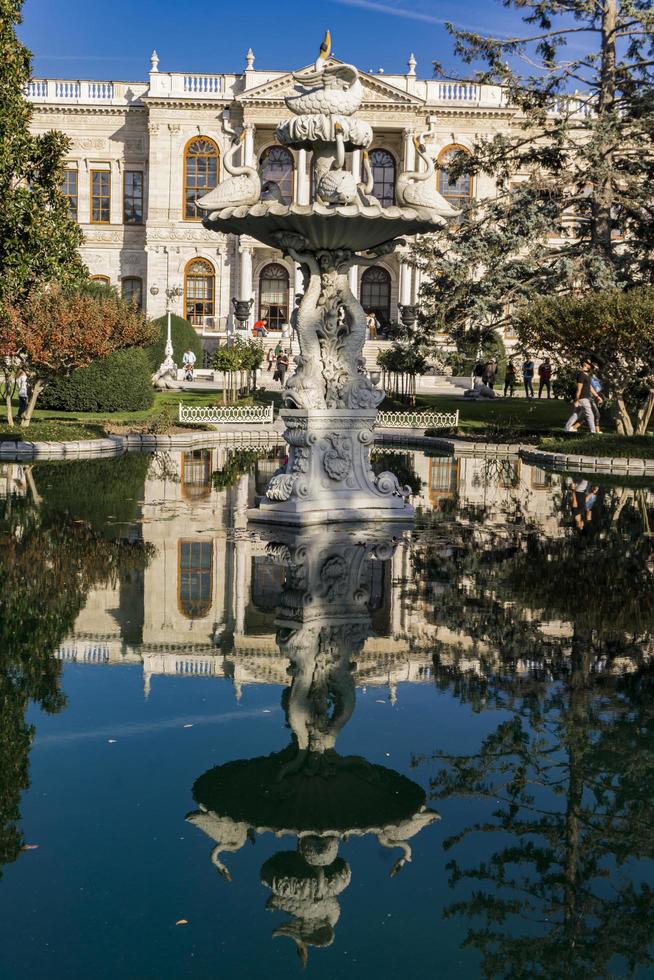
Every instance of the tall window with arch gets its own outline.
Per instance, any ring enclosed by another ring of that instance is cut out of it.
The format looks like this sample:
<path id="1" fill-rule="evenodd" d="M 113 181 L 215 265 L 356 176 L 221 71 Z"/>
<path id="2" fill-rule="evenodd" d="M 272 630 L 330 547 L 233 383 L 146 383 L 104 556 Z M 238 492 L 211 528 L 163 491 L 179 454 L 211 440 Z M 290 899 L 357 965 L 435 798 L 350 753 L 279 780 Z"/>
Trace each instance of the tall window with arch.
<path id="1" fill-rule="evenodd" d="M 218 180 L 219 152 L 217 145 L 211 138 L 200 136 L 191 140 L 185 148 L 184 161 L 184 190 L 183 215 L 186 220 L 200 220 L 201 217 L 196 207 L 196 201 L 215 188 Z"/>
<path id="2" fill-rule="evenodd" d="M 178 547 L 178 609 L 187 618 L 193 620 L 204 618 L 210 611 L 212 606 L 213 578 L 213 542 L 190 540 L 180 540 Z"/>
<path id="3" fill-rule="evenodd" d="M 259 286 L 259 319 L 267 318 L 269 329 L 280 330 L 283 324 L 289 322 L 289 275 L 287 269 L 279 263 L 270 263 L 261 270 Z"/>
<path id="4" fill-rule="evenodd" d="M 380 266 L 372 266 L 364 270 L 361 278 L 360 299 L 361 304 L 366 313 L 374 312 L 381 327 L 385 329 L 390 325 L 391 315 L 391 278 L 387 270 Z"/>
<path id="5" fill-rule="evenodd" d="M 198 258 L 190 261 L 187 265 L 185 271 L 184 317 L 192 323 L 199 326 L 210 325 L 209 320 L 215 316 L 215 275 L 214 268 L 208 260 Z"/>
<path id="6" fill-rule="evenodd" d="M 140 309 L 142 306 L 142 280 L 140 277 L 131 276 L 122 278 L 121 287 L 121 293 L 123 298 L 127 301 L 136 304 Z"/>
<path id="7" fill-rule="evenodd" d="M 463 174 L 454 180 L 450 180 L 447 169 L 448 165 L 459 152 L 470 153 L 464 146 L 453 144 L 443 149 L 438 157 L 438 171 L 437 176 L 439 193 L 457 209 L 466 209 L 472 197 L 472 177 L 468 174 Z"/>
<path id="8" fill-rule="evenodd" d="M 380 203 L 382 207 L 389 207 L 395 205 L 395 189 L 396 167 L 395 160 L 391 153 L 384 149 L 377 148 L 370 151 L 369 158 L 374 184 L 372 194 Z"/>
<path id="9" fill-rule="evenodd" d="M 294 185 L 294 163 L 292 155 L 289 150 L 281 146 L 271 146 L 264 150 L 260 157 L 260 169 L 262 184 L 268 181 L 275 183 L 279 188 L 282 203 L 289 204 L 293 201 Z"/>

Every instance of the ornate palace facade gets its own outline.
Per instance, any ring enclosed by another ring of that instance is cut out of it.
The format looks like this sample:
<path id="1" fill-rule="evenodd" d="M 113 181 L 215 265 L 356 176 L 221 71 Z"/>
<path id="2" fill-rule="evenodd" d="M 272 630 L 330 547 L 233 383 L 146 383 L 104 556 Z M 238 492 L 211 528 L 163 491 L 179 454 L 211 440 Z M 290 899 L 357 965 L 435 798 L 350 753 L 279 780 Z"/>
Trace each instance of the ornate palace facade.
<path id="1" fill-rule="evenodd" d="M 107 281 L 141 302 L 152 317 L 166 311 L 166 290 L 178 286 L 183 293 L 172 309 L 194 322 L 200 334 L 209 337 L 225 331 L 231 312 L 231 297 L 254 298 L 253 317 L 267 315 L 274 327 L 289 319 L 295 293 L 302 292 L 302 278 L 291 260 L 250 238 L 214 234 L 203 228 L 194 202 L 221 180 L 224 154 L 232 142 L 228 129 L 245 130 L 244 151 L 246 163 L 258 162 L 265 179 L 276 180 L 285 199 L 308 204 L 311 182 L 311 161 L 306 150 L 292 152 L 275 143 L 276 125 L 289 114 L 283 98 L 295 91 L 291 72 L 257 70 L 250 50 L 242 74 L 186 74 L 161 71 L 155 51 L 147 81 L 136 82 L 33 79 L 27 93 L 34 106 L 33 130 L 62 129 L 72 141 L 63 188 L 84 234 L 83 257 L 93 277 Z M 365 94 L 360 116 L 372 125 L 375 138 L 370 154 L 375 180 L 374 194 L 384 205 L 393 203 L 395 177 L 399 171 L 418 169 L 412 135 L 421 133 L 430 153 L 442 164 L 458 149 L 470 147 L 479 134 L 496 132 L 510 125 L 511 114 L 498 87 L 417 78 L 415 58 L 410 57 L 406 74 L 361 73 Z M 352 286 L 366 309 L 375 309 L 381 322 L 397 319 L 397 304 L 416 301 L 420 275 L 405 264 L 401 253 L 381 260 L 375 267 L 352 271 Z M 479 177 L 477 186 L 467 177 L 451 185 L 444 173 L 438 175 L 440 193 L 458 205 L 470 197 L 494 194 L 493 182 Z M 360 152 L 349 154 L 354 173 L 361 173 Z"/>

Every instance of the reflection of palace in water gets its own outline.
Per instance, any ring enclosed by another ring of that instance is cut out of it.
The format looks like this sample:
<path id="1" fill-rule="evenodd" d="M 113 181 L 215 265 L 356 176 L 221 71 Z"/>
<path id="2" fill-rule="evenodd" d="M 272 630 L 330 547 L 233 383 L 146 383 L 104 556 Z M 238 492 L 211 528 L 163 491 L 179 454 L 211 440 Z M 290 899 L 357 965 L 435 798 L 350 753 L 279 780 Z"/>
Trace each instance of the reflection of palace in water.
<path id="1" fill-rule="evenodd" d="M 284 580 L 284 571 L 266 552 L 266 545 L 247 529 L 246 512 L 281 462 L 277 449 L 262 455 L 227 490 L 214 489 L 212 473 L 224 467 L 230 452 L 222 448 L 196 450 L 153 459 L 145 484 L 140 528 L 144 541 L 154 546 L 154 556 L 139 581 L 121 582 L 92 591 L 71 635 L 59 650 L 60 659 L 102 664 L 143 663 L 145 692 L 156 675 L 231 677 L 238 697 L 244 685 L 260 683 L 288 684 L 286 664 L 275 643 L 273 615 Z M 482 459 L 437 457 L 406 453 L 397 455 L 400 462 L 409 460 L 423 486 L 413 500 L 422 512 L 456 506 L 456 520 L 472 522 L 483 512 L 479 533 L 509 539 L 526 519 L 550 536 L 562 533 L 550 474 L 516 460 L 490 464 Z M 434 640 L 468 645 L 465 635 L 452 635 L 407 594 L 403 585 L 412 578 L 410 540 L 403 542 L 387 560 L 369 562 L 362 572 L 370 598 L 372 631 L 357 659 L 356 684 L 388 687 L 393 700 L 397 683 L 429 681 Z M 4 481 L 15 490 L 21 487 L 21 467 L 5 467 Z"/>

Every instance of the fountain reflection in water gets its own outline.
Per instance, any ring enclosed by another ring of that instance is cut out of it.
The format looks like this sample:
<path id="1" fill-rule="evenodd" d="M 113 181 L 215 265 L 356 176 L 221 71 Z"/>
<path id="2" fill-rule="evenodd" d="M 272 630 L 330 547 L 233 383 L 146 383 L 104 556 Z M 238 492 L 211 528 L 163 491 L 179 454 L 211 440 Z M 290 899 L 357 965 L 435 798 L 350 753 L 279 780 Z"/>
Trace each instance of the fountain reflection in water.
<path id="1" fill-rule="evenodd" d="M 285 582 L 276 612 L 277 644 L 288 660 L 292 683 L 281 698 L 293 737 L 286 749 L 264 757 L 234 761 L 210 770 L 196 781 L 193 792 L 199 808 L 186 818 L 216 842 L 210 858 L 222 875 L 231 881 L 231 872 L 224 859 L 225 853 L 238 851 L 248 840 L 265 833 L 298 838 L 296 849 L 280 851 L 264 863 L 261 881 L 272 890 L 267 907 L 290 916 L 272 934 L 292 938 L 304 963 L 310 946 L 330 946 L 340 912 L 338 896 L 350 883 L 351 868 L 338 854 L 340 842 L 352 836 L 374 835 L 382 846 L 401 852 L 389 872 L 394 876 L 411 858 L 410 839 L 439 816 L 426 806 L 426 794 L 420 786 L 399 773 L 356 756 L 340 756 L 335 741 L 355 709 L 354 666 L 371 629 L 370 598 L 364 581 L 367 562 L 389 560 L 404 535 L 400 526 L 340 525 L 338 530 L 312 527 L 299 532 L 288 528 L 268 529 L 266 550 L 285 570 Z"/>

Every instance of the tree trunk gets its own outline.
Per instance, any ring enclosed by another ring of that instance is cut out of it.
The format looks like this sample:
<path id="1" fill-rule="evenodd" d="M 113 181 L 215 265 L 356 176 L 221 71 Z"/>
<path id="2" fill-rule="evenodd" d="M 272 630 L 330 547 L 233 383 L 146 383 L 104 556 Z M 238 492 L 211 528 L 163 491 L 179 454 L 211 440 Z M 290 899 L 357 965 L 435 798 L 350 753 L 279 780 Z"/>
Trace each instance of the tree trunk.
<path id="1" fill-rule="evenodd" d="M 624 395 L 623 393 L 619 395 L 616 394 L 616 403 L 618 411 L 618 417 L 617 422 L 619 430 L 623 434 L 631 437 L 634 433 L 633 424 L 624 401 Z"/>
<path id="2" fill-rule="evenodd" d="M 6 415 L 8 427 L 13 427 L 14 425 L 13 409 L 12 400 L 12 394 L 11 389 L 8 385 L 5 392 Z"/>
<path id="3" fill-rule="evenodd" d="M 27 409 L 21 420 L 20 424 L 23 429 L 29 427 L 34 409 L 39 395 L 45 386 L 44 382 L 37 380 L 34 385 Z"/>
<path id="4" fill-rule="evenodd" d="M 613 201 L 612 174 L 613 168 L 612 136 L 609 121 L 615 110 L 616 86 L 616 52 L 617 0 L 602 0 L 601 49 L 601 59 L 600 80 L 597 105 L 597 131 L 601 134 L 597 150 L 600 161 L 600 171 L 593 179 L 592 215 L 593 219 L 591 236 L 593 244 L 599 247 L 610 264 L 612 258 L 611 217 Z"/>
<path id="5" fill-rule="evenodd" d="M 645 406 L 638 414 L 638 424 L 636 430 L 636 435 L 645 435 L 654 409 L 654 389 L 649 389 L 648 396 Z"/>

